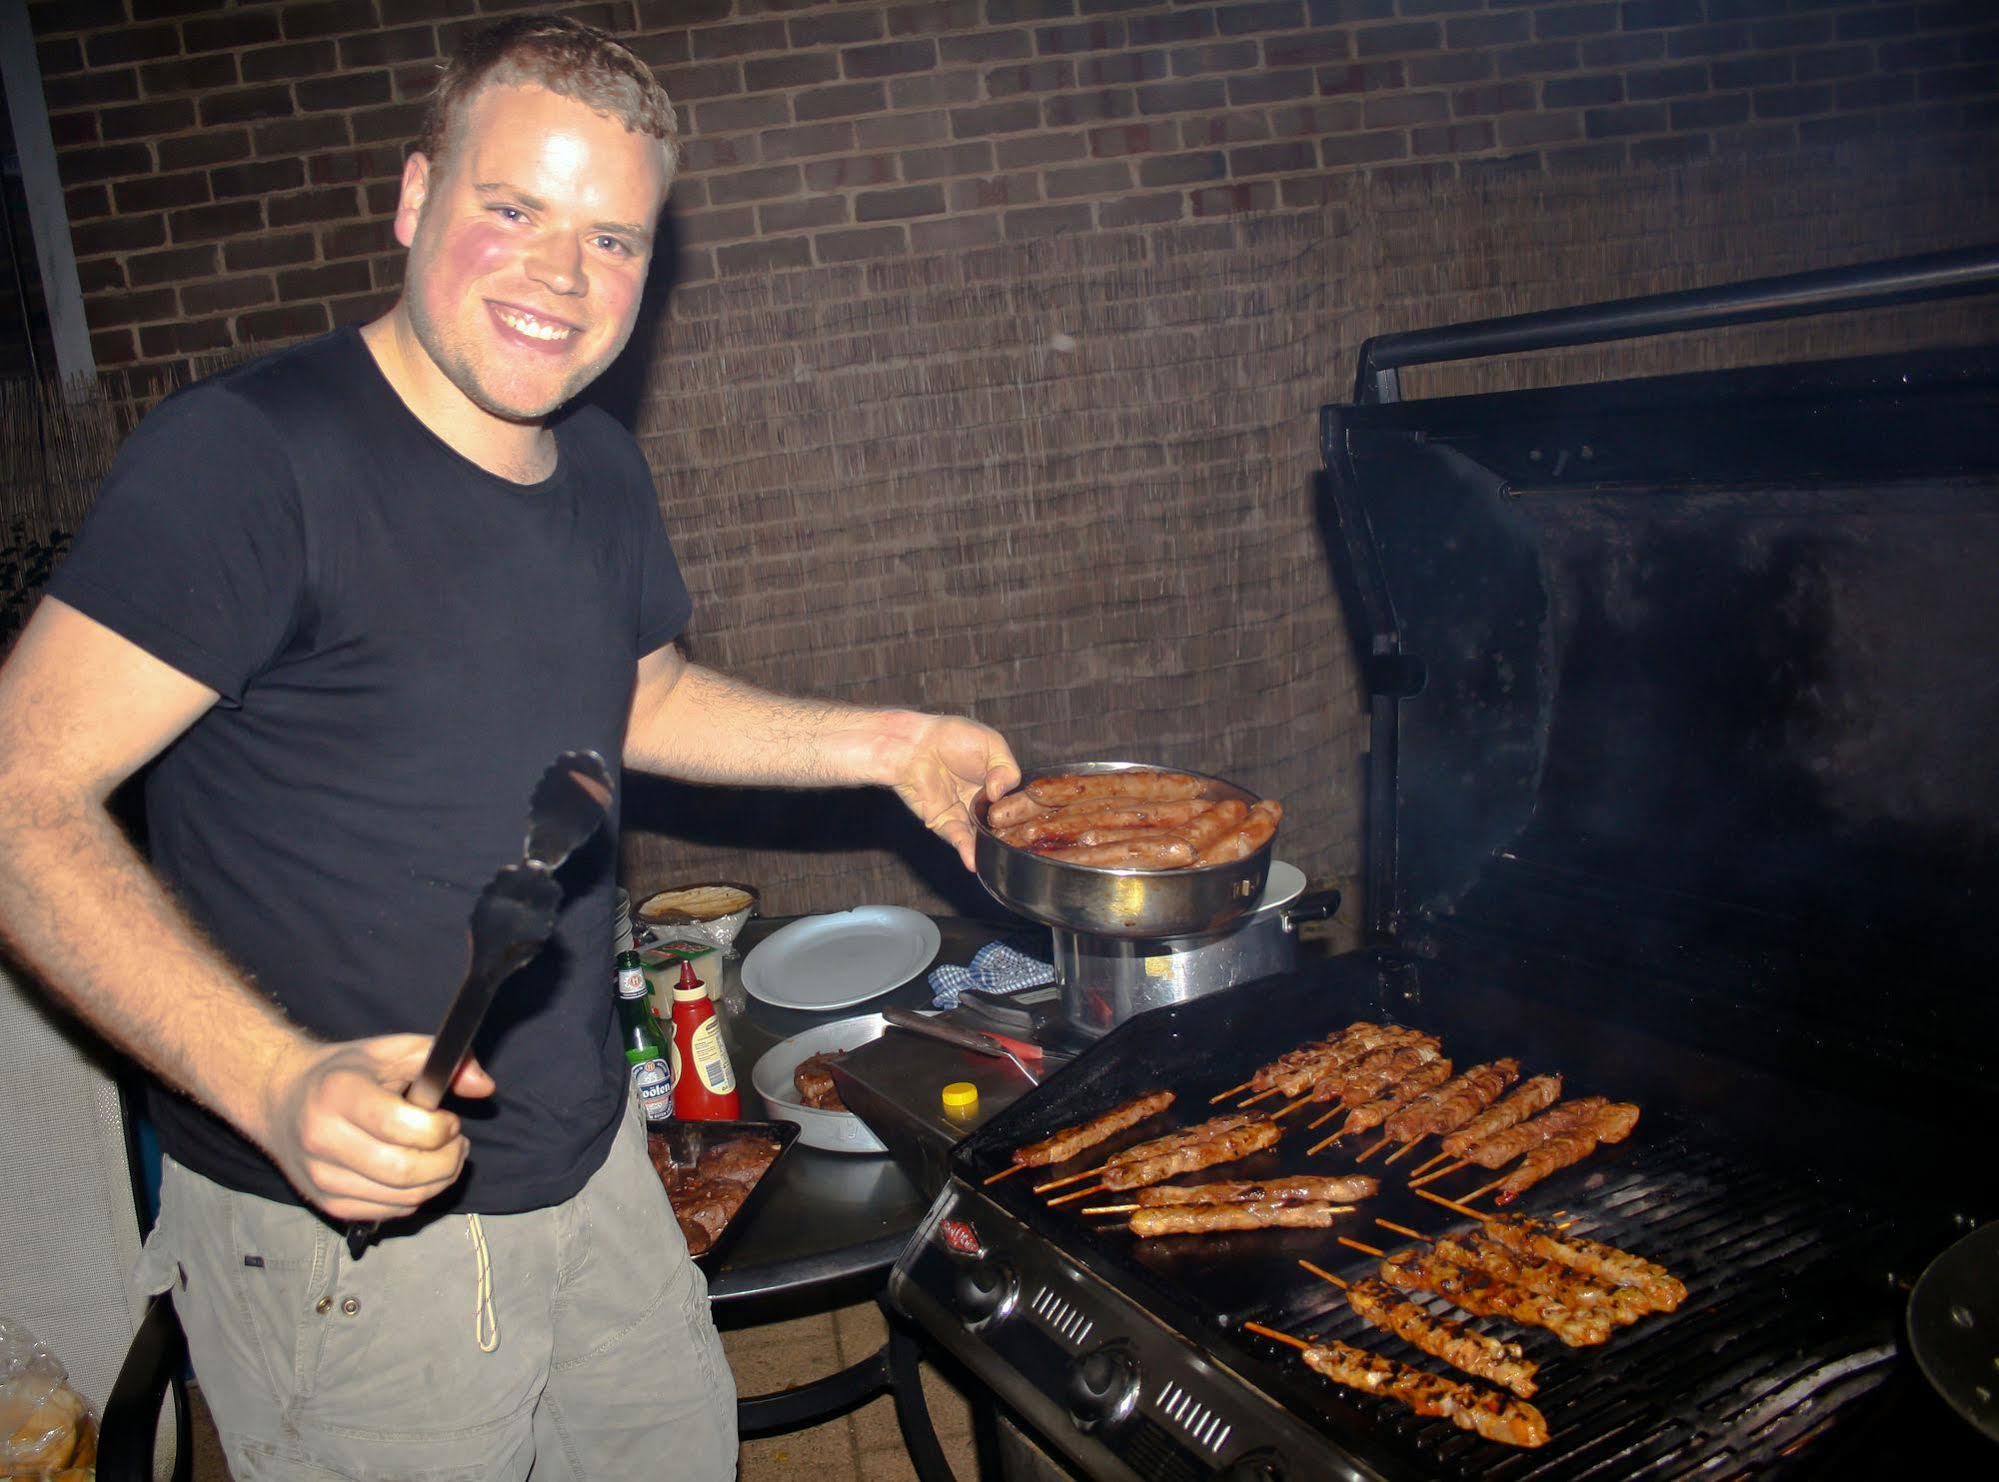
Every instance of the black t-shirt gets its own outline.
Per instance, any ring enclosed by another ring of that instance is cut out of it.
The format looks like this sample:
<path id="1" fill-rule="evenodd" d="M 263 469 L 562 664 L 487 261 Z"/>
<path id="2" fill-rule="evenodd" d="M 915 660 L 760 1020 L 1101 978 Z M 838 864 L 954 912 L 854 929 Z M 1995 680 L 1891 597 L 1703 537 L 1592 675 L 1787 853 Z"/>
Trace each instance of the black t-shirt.
<path id="1" fill-rule="evenodd" d="M 651 477 L 633 440 L 600 410 L 579 409 L 555 423 L 559 466 L 547 481 L 522 486 L 483 471 L 441 442 L 400 402 L 356 331 L 344 330 L 218 376 L 165 400 L 130 437 L 50 592 L 222 696 L 159 760 L 145 786 L 153 864 L 198 922 L 299 1024 L 332 1041 L 397 1031 L 434 1032 L 467 967 L 469 911 L 485 882 L 522 854 L 527 803 L 536 780 L 560 751 L 590 747 L 618 766 L 638 660 L 682 631 L 691 605 L 662 526 Z M 627 1094 L 614 1008 L 611 932 L 616 827 L 603 831 L 561 870 L 566 902 L 543 956 L 505 985 L 475 1048 L 500 1089 L 489 1101 L 459 1103 L 473 1147 L 466 1176 L 430 1209 L 501 1213 L 544 1207 L 576 1193 L 605 1157 Z M 188 1099 L 165 1093 L 151 1098 L 164 1149 L 186 1165 L 236 1190 L 298 1202 L 263 1154 Z M 146 943 L 120 942 L 124 971 L 145 977 Z"/>

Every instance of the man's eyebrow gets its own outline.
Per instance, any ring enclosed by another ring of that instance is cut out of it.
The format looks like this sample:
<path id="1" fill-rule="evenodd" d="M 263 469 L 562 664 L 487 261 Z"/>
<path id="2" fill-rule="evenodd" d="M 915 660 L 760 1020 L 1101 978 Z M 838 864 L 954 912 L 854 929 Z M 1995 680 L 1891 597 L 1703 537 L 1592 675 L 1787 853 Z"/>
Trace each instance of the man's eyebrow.
<path id="1" fill-rule="evenodd" d="M 474 188 L 476 193 L 486 197 L 497 196 L 509 196 L 528 209 L 538 211 L 548 209 L 545 201 L 504 182 L 476 182 Z M 651 230 L 638 224 L 614 222 L 597 222 L 591 230 L 627 236 L 642 246 L 649 246 L 655 236 Z"/>

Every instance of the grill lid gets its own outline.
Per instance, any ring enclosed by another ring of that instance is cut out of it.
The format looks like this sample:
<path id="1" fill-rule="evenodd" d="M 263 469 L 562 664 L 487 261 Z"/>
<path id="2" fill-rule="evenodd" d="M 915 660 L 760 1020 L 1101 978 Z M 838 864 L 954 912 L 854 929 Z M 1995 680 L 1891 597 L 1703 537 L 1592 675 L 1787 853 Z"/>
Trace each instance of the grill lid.
<path id="1" fill-rule="evenodd" d="M 1999 351 L 1987 349 L 1766 368 L 1472 397 L 1328 407 L 1321 416 L 1331 547 L 1372 702 L 1368 891 L 1371 929 L 1422 949 L 1446 938 L 1499 937 L 1598 965 L 1612 1013 L 1662 978 L 1737 1020 L 1729 1032 L 1908 1062 L 1970 1086 L 1987 1077 L 1999 1017 L 1982 985 L 1999 947 L 1999 781 L 1989 757 L 1999 706 Z M 1612 337 L 1626 305 L 1571 312 L 1571 342 Z M 1490 325 L 1464 329 L 1477 354 L 1510 347 Z M 1447 332 L 1425 332 L 1432 358 L 1452 358 Z M 1978 276 L 1999 285 L 1999 252 L 1986 252 Z M 1961 262 L 1946 288 L 1965 290 Z"/>

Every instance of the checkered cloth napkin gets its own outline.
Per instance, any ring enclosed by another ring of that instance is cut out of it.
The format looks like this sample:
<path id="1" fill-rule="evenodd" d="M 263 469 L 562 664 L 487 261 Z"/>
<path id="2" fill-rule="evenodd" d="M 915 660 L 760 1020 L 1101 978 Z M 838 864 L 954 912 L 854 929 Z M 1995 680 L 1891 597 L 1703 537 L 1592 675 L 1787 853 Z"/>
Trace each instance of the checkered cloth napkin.
<path id="1" fill-rule="evenodd" d="M 972 988 L 995 994 L 1009 994 L 1047 984 L 1053 976 L 1052 964 L 1037 959 L 1003 942 L 995 941 L 982 946 L 973 954 L 969 966 L 941 965 L 931 970 L 928 976 L 935 1006 L 946 1009 L 957 1008 L 963 989 Z"/>

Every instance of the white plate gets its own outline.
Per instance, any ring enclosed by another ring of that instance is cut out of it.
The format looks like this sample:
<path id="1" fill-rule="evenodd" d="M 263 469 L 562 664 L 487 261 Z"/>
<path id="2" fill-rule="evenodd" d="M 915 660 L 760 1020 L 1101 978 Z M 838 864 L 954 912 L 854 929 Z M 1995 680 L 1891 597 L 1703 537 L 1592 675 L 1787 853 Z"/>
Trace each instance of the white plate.
<path id="1" fill-rule="evenodd" d="M 880 1153 L 888 1151 L 866 1124 L 851 1112 L 810 1107 L 798 1099 L 793 1076 L 798 1065 L 814 1054 L 850 1051 L 883 1035 L 886 1023 L 878 1013 L 816 1026 L 773 1046 L 758 1059 L 751 1071 L 752 1084 L 763 1099 L 771 1116 L 797 1123 L 801 1127 L 799 1141 L 807 1146 L 830 1151 L 856 1153 Z"/>
<path id="2" fill-rule="evenodd" d="M 748 994 L 775 1007 L 809 1011 L 828 1011 L 857 1005 L 908 982 L 931 964 L 942 940 L 935 922 L 919 912 L 896 906 L 865 906 L 838 913 L 802 918 L 776 930 L 747 953 L 740 973 Z"/>

